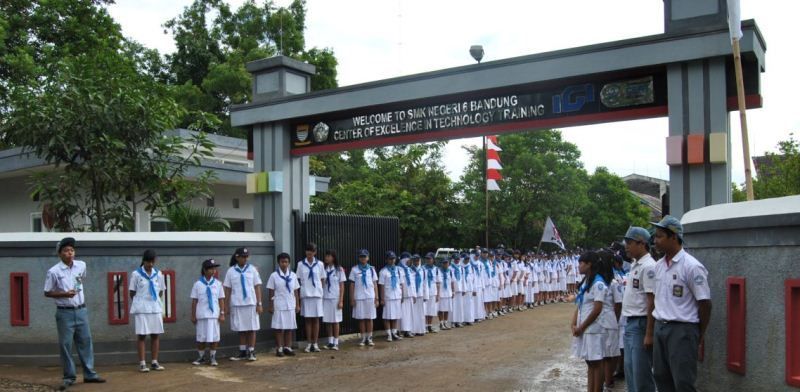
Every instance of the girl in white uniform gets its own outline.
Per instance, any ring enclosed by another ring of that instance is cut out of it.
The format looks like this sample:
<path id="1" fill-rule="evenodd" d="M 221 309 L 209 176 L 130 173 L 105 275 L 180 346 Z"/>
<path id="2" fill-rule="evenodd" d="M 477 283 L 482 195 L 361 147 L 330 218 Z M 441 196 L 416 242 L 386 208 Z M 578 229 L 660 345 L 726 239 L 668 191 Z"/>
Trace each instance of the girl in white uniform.
<path id="1" fill-rule="evenodd" d="M 320 352 L 318 342 L 320 326 L 320 319 L 323 315 L 323 299 L 325 280 L 325 276 L 323 263 L 315 257 L 317 250 L 316 244 L 310 241 L 305 248 L 305 258 L 299 261 L 296 268 L 296 274 L 300 283 L 300 293 L 301 303 L 300 314 L 304 318 L 306 335 L 308 342 L 305 352 Z"/>
<path id="2" fill-rule="evenodd" d="M 395 340 L 403 339 L 398 335 L 398 321 L 402 313 L 401 306 L 403 295 L 403 283 L 402 268 L 395 266 L 396 256 L 393 251 L 386 251 L 386 266 L 380 271 L 378 280 L 380 297 L 380 303 L 383 308 L 382 315 L 387 337 L 387 341 L 391 342 Z"/>
<path id="3" fill-rule="evenodd" d="M 277 256 L 278 269 L 271 274 L 266 285 L 268 292 L 268 312 L 272 314 L 271 327 L 274 331 L 277 345 L 276 356 L 282 357 L 286 355 L 293 356 L 294 352 L 291 348 L 292 334 L 297 328 L 296 315 L 300 310 L 300 297 L 298 293 L 300 285 L 297 275 L 289 269 L 290 255 L 286 253 L 282 253 Z"/>
<path id="4" fill-rule="evenodd" d="M 463 268 L 460 262 L 460 257 L 454 256 L 452 265 L 450 267 L 452 271 L 454 279 L 454 294 L 452 311 L 449 316 L 449 322 L 458 328 L 463 327 L 464 317 L 464 304 L 465 292 L 463 278 Z"/>
<path id="5" fill-rule="evenodd" d="M 194 283 L 190 295 L 192 302 L 192 312 L 191 321 L 196 327 L 196 338 L 198 353 L 198 357 L 192 364 L 196 366 L 205 362 L 205 350 L 207 344 L 209 348 L 208 362 L 212 366 L 217 366 L 216 353 L 220 338 L 220 322 L 224 322 L 225 317 L 224 304 L 224 291 L 221 283 L 215 277 L 219 265 L 213 258 L 203 261 L 200 278 Z"/>
<path id="6" fill-rule="evenodd" d="M 477 255 L 470 255 L 470 263 L 474 277 L 474 287 L 475 295 L 473 298 L 473 313 L 476 322 L 480 322 L 486 318 L 484 299 L 484 290 L 485 286 L 484 277 L 482 271 L 482 265 L 478 260 Z"/>
<path id="7" fill-rule="evenodd" d="M 256 361 L 255 350 L 256 333 L 260 328 L 260 315 L 263 311 L 261 286 L 262 282 L 259 272 L 254 265 L 248 264 L 249 252 L 247 248 L 237 248 L 232 257 L 223 284 L 227 303 L 226 307 L 230 312 L 231 330 L 239 333 L 239 355 L 230 357 L 232 361 L 247 360 Z"/>
<path id="8" fill-rule="evenodd" d="M 475 289 L 475 274 L 471 267 L 468 255 L 464 255 L 462 267 L 462 278 L 464 282 L 464 293 L 465 291 L 463 306 L 463 320 L 466 325 L 471 325 L 475 320 L 474 307 L 473 303 L 477 295 Z"/>
<path id="9" fill-rule="evenodd" d="M 400 264 L 397 266 L 402 269 L 403 273 L 404 283 L 402 287 L 403 293 L 403 299 L 401 302 L 401 316 L 399 322 L 399 330 L 404 337 L 413 338 L 413 306 L 416 295 L 416 289 L 413 282 L 415 281 L 415 274 L 408 264 L 409 264 L 411 258 L 411 254 L 407 252 L 402 252 L 400 260 Z"/>
<path id="10" fill-rule="evenodd" d="M 607 335 L 604 330 L 601 315 L 603 311 L 604 301 L 608 293 L 608 283 L 611 279 L 609 270 L 607 281 L 603 273 L 602 263 L 597 253 L 593 252 L 588 252 L 581 255 L 579 267 L 581 272 L 586 274 L 586 279 L 582 284 L 576 299 L 577 308 L 574 314 L 571 326 L 573 338 L 573 356 L 585 360 L 588 367 L 588 391 L 602 391 L 603 371 L 602 362 Z"/>
<path id="11" fill-rule="evenodd" d="M 425 335 L 426 331 L 425 324 L 425 299 L 427 295 L 426 286 L 424 280 L 424 271 L 421 265 L 421 259 L 419 255 L 415 254 L 412 257 L 412 266 L 410 267 L 414 274 L 414 279 L 411 281 L 415 288 L 415 298 L 412 307 L 412 332 L 416 335 Z"/>
<path id="12" fill-rule="evenodd" d="M 426 296 L 425 307 L 425 320 L 427 332 L 438 333 L 438 329 L 433 329 L 433 318 L 438 316 L 439 303 L 440 299 L 439 293 L 442 279 L 439 273 L 439 269 L 434 265 L 434 254 L 429 252 L 425 257 L 425 265 L 423 266 L 425 291 Z"/>
<path id="13" fill-rule="evenodd" d="M 137 337 L 137 349 L 139 360 L 139 372 L 148 372 L 152 369 L 159 371 L 165 368 L 158 363 L 159 345 L 159 335 L 163 333 L 163 314 L 161 300 L 165 287 L 163 274 L 155 268 L 156 253 L 149 249 L 144 252 L 141 263 L 139 268 L 131 273 L 131 280 L 129 286 L 130 295 L 132 299 L 130 314 L 134 315 L 135 329 Z M 148 335 L 151 339 L 151 354 L 152 358 L 150 367 L 148 368 L 145 361 L 145 341 Z"/>
<path id="14" fill-rule="evenodd" d="M 373 321 L 376 317 L 376 308 L 378 304 L 377 274 L 372 266 L 368 264 L 369 258 L 369 252 L 365 248 L 359 251 L 358 263 L 350 270 L 349 279 L 352 283 L 350 290 L 351 306 L 353 309 L 353 318 L 359 321 L 359 329 L 362 339 L 359 346 L 375 346 L 372 339 L 373 327 Z"/>
<path id="15" fill-rule="evenodd" d="M 338 351 L 340 328 L 340 324 L 343 319 L 343 313 L 344 285 L 347 279 L 344 269 L 339 264 L 336 252 L 335 250 L 327 250 L 324 257 L 325 273 L 325 281 L 323 299 L 323 322 L 326 326 L 328 337 L 328 344 L 324 347 L 327 349 Z"/>
<path id="16" fill-rule="evenodd" d="M 484 252 L 482 251 L 478 260 L 481 268 L 481 279 L 483 283 L 483 287 L 482 291 L 483 297 L 483 307 L 484 309 L 483 318 L 488 319 L 494 318 L 493 311 L 494 294 L 493 279 L 493 274 L 494 272 L 492 268 L 491 262 L 488 258 L 488 252 Z"/>
<path id="17" fill-rule="evenodd" d="M 451 328 L 448 321 L 451 310 L 452 312 L 454 288 L 454 282 L 455 278 L 452 270 L 450 267 L 450 260 L 446 258 L 442 260 L 442 266 L 440 270 L 441 284 L 439 294 L 439 305 L 438 310 L 439 328 L 443 330 L 447 330 Z"/>

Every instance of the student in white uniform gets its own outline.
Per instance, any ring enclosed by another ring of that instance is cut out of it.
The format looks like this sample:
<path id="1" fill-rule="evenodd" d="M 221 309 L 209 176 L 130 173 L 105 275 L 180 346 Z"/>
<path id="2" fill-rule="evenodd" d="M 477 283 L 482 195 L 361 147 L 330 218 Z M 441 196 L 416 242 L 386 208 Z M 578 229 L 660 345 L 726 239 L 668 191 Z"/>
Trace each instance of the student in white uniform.
<path id="1" fill-rule="evenodd" d="M 603 310 L 600 317 L 600 321 L 606 334 L 606 343 L 604 347 L 603 359 L 604 375 L 604 388 L 609 389 L 614 389 L 614 374 L 620 354 L 619 345 L 619 325 L 618 320 L 621 313 L 621 308 L 623 292 L 622 287 L 615 278 L 613 271 L 614 266 L 613 255 L 609 250 L 603 250 L 598 253 L 601 259 L 603 275 L 610 277 L 608 289 L 604 298 L 603 306 Z"/>
<path id="2" fill-rule="evenodd" d="M 256 361 L 255 351 L 256 333 L 260 328 L 260 315 L 263 311 L 261 286 L 262 282 L 259 272 L 254 265 L 248 264 L 249 252 L 247 248 L 237 248 L 232 256 L 224 279 L 223 286 L 225 291 L 226 307 L 230 312 L 231 330 L 239 333 L 239 355 L 229 358 L 234 361 L 245 360 Z"/>
<path id="3" fill-rule="evenodd" d="M 276 356 L 281 357 L 294 355 L 291 345 L 293 331 L 297 330 L 296 314 L 300 312 L 301 303 L 299 292 L 300 284 L 297 274 L 290 270 L 290 254 L 282 253 L 277 256 L 278 269 L 271 274 L 266 285 L 268 292 L 268 312 L 272 314 L 271 327 L 274 331 L 277 345 Z"/>
<path id="4" fill-rule="evenodd" d="M 134 315 L 135 327 L 137 338 L 137 348 L 140 372 L 148 372 L 152 370 L 160 371 L 165 369 L 158 363 L 159 345 L 159 335 L 164 332 L 163 323 L 163 313 L 161 301 L 165 287 L 163 274 L 155 266 L 157 257 L 154 251 L 149 249 L 144 252 L 141 263 L 139 268 L 131 273 L 131 279 L 129 285 L 129 289 L 132 300 L 130 314 Z M 152 358 L 150 368 L 145 363 L 145 342 L 148 335 L 151 339 L 151 354 Z"/>
<path id="5" fill-rule="evenodd" d="M 577 307 L 572 320 L 571 327 L 574 338 L 573 343 L 573 356 L 585 360 L 588 368 L 588 392 L 598 392 L 602 391 L 603 375 L 602 361 L 606 337 L 601 316 L 608 289 L 608 282 L 603 275 L 602 264 L 599 255 L 594 252 L 585 252 L 579 259 L 579 270 L 587 276 L 582 283 L 576 299 Z"/>
<path id="6" fill-rule="evenodd" d="M 482 265 L 478 260 L 478 255 L 473 253 L 470 257 L 470 263 L 474 277 L 474 290 L 476 294 L 473 300 L 473 313 L 476 322 L 482 322 L 486 317 L 484 298 L 485 286 L 484 276 L 482 270 L 483 269 Z"/>
<path id="7" fill-rule="evenodd" d="M 475 273 L 472 269 L 468 255 L 464 254 L 462 261 L 462 278 L 464 282 L 464 291 L 465 291 L 463 307 L 463 316 L 464 324 L 468 326 L 472 325 L 475 320 L 474 307 L 473 303 L 477 296 L 475 285 Z"/>
<path id="8" fill-rule="evenodd" d="M 454 294 L 452 311 L 449 316 L 450 323 L 457 328 L 461 328 L 463 326 L 464 318 L 464 299 L 466 294 L 464 289 L 463 274 L 463 268 L 460 261 L 462 259 L 457 255 L 453 255 L 452 262 L 450 267 L 453 273 L 454 281 Z"/>
<path id="9" fill-rule="evenodd" d="M 442 279 L 439 268 L 434 265 L 434 254 L 430 252 L 425 255 L 425 265 L 423 266 L 424 276 L 424 281 L 426 295 L 425 316 L 426 330 L 430 333 L 438 333 L 438 329 L 433 329 L 433 319 L 438 316 L 440 296 L 440 292 Z"/>
<path id="10" fill-rule="evenodd" d="M 618 346 L 620 350 L 620 354 L 616 361 L 616 366 L 612 375 L 614 379 L 618 379 L 624 378 L 624 332 L 627 319 L 622 311 L 624 295 L 624 291 L 626 286 L 626 272 L 623 270 L 624 260 L 622 256 L 619 252 L 613 252 L 613 269 L 612 269 L 614 280 L 617 285 L 615 289 L 614 296 L 615 306 L 620 309 L 617 315 L 619 336 L 618 341 Z"/>
<path id="11" fill-rule="evenodd" d="M 358 263 L 350 270 L 349 279 L 352 283 L 350 290 L 351 306 L 353 310 L 353 318 L 359 321 L 359 329 L 362 339 L 358 346 L 375 346 L 372 338 L 373 330 L 373 321 L 376 317 L 376 308 L 378 305 L 378 288 L 377 282 L 378 276 L 373 267 L 368 263 L 369 259 L 369 250 L 363 249 L 358 252 Z"/>
<path id="12" fill-rule="evenodd" d="M 494 289 L 492 281 L 494 272 L 492 268 L 491 262 L 488 258 L 489 256 L 488 251 L 480 250 L 479 257 L 476 262 L 480 264 L 482 286 L 483 314 L 483 319 L 494 319 L 493 310 L 493 293 Z"/>
<path id="13" fill-rule="evenodd" d="M 392 251 L 387 251 L 385 256 L 386 264 L 379 274 L 378 280 L 380 299 L 380 304 L 383 308 L 382 313 L 383 320 L 388 342 L 402 339 L 398 332 L 398 321 L 402 314 L 401 304 L 403 300 L 403 282 L 402 269 L 396 266 L 396 254 Z"/>
<path id="14" fill-rule="evenodd" d="M 402 269 L 403 273 L 404 283 L 402 287 L 403 293 L 403 299 L 401 302 L 401 316 L 399 322 L 399 330 L 402 336 L 409 338 L 413 338 L 413 305 L 416 299 L 416 289 L 414 285 L 415 275 L 413 271 L 409 266 L 412 255 L 407 252 L 402 252 L 400 259 L 400 264 L 397 266 Z"/>
<path id="15" fill-rule="evenodd" d="M 208 359 L 208 363 L 212 366 L 217 366 L 216 353 L 220 339 L 220 322 L 224 322 L 225 318 L 223 285 L 214 277 L 220 265 L 213 259 L 203 260 L 200 278 L 194 283 L 190 295 L 192 302 L 192 310 L 191 321 L 196 327 L 196 337 L 198 357 L 192 364 L 196 366 L 200 365 Z M 207 345 L 209 350 L 207 355 L 205 354 Z"/>
<path id="16" fill-rule="evenodd" d="M 438 312 L 439 328 L 443 330 L 447 330 L 451 329 L 448 320 L 453 305 L 454 283 L 455 278 L 452 270 L 450 266 L 450 259 L 444 257 L 440 270 L 441 282 L 439 294 L 440 299 L 439 302 Z"/>
<path id="17" fill-rule="evenodd" d="M 414 254 L 411 259 L 412 265 L 410 267 L 414 274 L 414 278 L 412 282 L 415 288 L 415 301 L 412 306 L 412 332 L 416 335 L 423 336 L 426 334 L 425 321 L 425 307 L 427 292 L 424 280 L 424 271 L 421 263 L 421 259 L 418 254 Z"/>
<path id="18" fill-rule="evenodd" d="M 318 343 L 320 328 L 320 319 L 323 315 L 323 298 L 326 274 L 324 270 L 323 263 L 315 257 L 317 252 L 317 247 L 315 243 L 309 242 L 305 248 L 305 258 L 299 261 L 296 268 L 296 274 L 300 283 L 301 315 L 304 319 L 306 336 L 308 343 L 304 351 L 307 353 L 320 351 Z"/>
<path id="19" fill-rule="evenodd" d="M 335 250 L 327 250 L 324 256 L 325 274 L 325 284 L 323 298 L 323 323 L 325 323 L 328 336 L 328 344 L 324 347 L 327 349 L 338 351 L 340 328 L 340 324 L 343 319 L 344 284 L 348 280 L 344 270 L 339 264 L 337 254 Z"/>

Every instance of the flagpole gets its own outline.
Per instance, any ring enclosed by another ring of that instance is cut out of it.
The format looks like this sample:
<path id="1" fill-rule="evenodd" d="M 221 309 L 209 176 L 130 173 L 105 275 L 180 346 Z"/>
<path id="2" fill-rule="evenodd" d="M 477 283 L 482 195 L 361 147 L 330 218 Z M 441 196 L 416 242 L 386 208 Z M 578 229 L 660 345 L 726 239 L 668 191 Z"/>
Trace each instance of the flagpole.
<path id="1" fill-rule="evenodd" d="M 484 164 L 484 175 L 485 197 L 485 246 L 488 250 L 489 246 L 489 201 L 488 178 L 488 157 L 487 142 L 487 138 L 485 135 L 483 138 Z"/>
<path id="2" fill-rule="evenodd" d="M 743 82 L 743 74 L 741 60 L 740 45 L 738 37 L 732 40 L 734 57 L 735 73 L 737 87 L 738 105 L 740 116 L 743 154 L 745 173 L 745 185 L 747 198 L 748 202 L 754 200 L 754 195 L 751 170 L 751 160 L 749 148 L 749 141 L 746 114 L 745 92 Z"/>

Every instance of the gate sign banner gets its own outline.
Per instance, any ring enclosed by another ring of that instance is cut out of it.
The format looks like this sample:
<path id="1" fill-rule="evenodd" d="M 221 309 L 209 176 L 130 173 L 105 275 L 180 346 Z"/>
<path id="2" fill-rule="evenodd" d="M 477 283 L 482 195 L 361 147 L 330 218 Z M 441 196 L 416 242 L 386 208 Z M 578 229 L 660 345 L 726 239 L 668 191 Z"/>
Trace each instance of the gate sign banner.
<path id="1" fill-rule="evenodd" d="M 531 86 L 517 86 L 503 91 L 475 92 L 462 96 L 450 96 L 369 108 L 367 112 L 324 115 L 300 119 L 292 123 L 292 155 L 302 155 L 374 147 L 470 137 L 505 132 L 540 129 L 663 116 L 667 115 L 666 77 L 664 71 L 642 74 L 628 78 L 612 77 L 556 82 Z"/>

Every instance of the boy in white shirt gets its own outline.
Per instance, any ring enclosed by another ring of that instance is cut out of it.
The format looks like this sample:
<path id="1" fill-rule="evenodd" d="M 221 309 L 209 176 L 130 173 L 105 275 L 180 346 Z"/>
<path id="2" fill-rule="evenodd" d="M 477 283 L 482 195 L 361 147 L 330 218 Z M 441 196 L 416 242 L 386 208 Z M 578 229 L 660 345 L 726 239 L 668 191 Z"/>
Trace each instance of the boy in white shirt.
<path id="1" fill-rule="evenodd" d="M 305 252 L 305 258 L 301 260 L 297 263 L 296 274 L 300 284 L 301 309 L 300 313 L 305 319 L 305 329 L 308 342 L 305 352 L 320 352 L 318 342 L 320 326 L 320 319 L 323 315 L 323 297 L 325 281 L 326 276 L 322 262 L 316 258 L 317 247 L 315 243 L 311 242 L 306 245 Z"/>
<path id="2" fill-rule="evenodd" d="M 353 309 L 353 318 L 359 321 L 359 328 L 362 338 L 359 346 L 375 346 L 372 339 L 373 327 L 373 321 L 376 317 L 376 308 L 378 304 L 377 274 L 372 266 L 368 264 L 369 258 L 369 250 L 363 249 L 358 252 L 358 264 L 351 269 L 349 279 L 353 283 L 350 287 L 351 306 Z"/>
<path id="3" fill-rule="evenodd" d="M 280 357 L 295 355 L 291 347 L 292 332 L 297 329 L 296 316 L 300 309 L 300 298 L 298 291 L 300 286 L 298 276 L 289 269 L 290 257 L 287 253 L 282 253 L 277 256 L 278 269 L 271 274 L 266 286 L 268 290 L 268 312 L 272 314 L 271 328 L 275 331 L 276 343 L 277 343 L 276 356 Z"/>
<path id="4" fill-rule="evenodd" d="M 201 277 L 193 285 L 190 295 L 192 302 L 192 313 L 191 320 L 196 326 L 196 338 L 198 353 L 198 357 L 192 364 L 196 366 L 202 364 L 206 359 L 205 351 L 207 343 L 209 347 L 209 364 L 217 367 L 216 352 L 220 339 L 220 322 L 224 322 L 225 317 L 224 304 L 224 291 L 221 283 L 214 276 L 219 265 L 214 259 L 209 259 L 202 262 Z"/>

